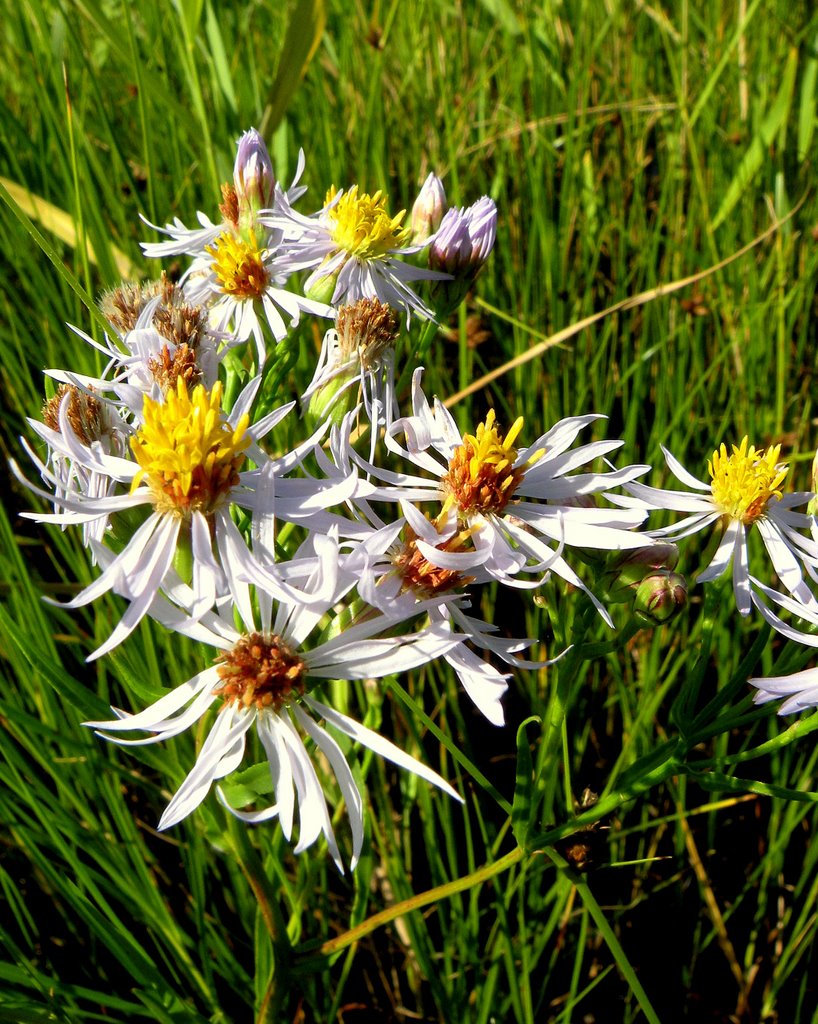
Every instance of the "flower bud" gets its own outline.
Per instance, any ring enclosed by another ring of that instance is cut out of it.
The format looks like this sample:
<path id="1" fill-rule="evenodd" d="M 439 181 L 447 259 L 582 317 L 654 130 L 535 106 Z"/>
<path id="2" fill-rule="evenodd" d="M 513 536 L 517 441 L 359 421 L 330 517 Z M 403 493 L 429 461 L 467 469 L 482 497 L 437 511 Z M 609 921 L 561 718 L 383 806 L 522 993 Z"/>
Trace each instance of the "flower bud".
<path id="1" fill-rule="evenodd" d="M 429 268 L 452 275 L 452 280 L 434 281 L 431 286 L 433 300 L 440 310 L 441 315 L 446 315 L 459 305 L 494 246 L 496 235 L 497 211 L 494 201 L 485 196 L 468 208 L 450 208 L 443 217 L 438 230 L 428 250 Z"/>
<path id="2" fill-rule="evenodd" d="M 234 168 L 234 187 L 238 202 L 239 222 L 241 227 L 252 225 L 259 210 L 271 205 L 273 197 L 275 182 L 271 159 L 264 140 L 257 130 L 252 128 L 243 134 L 239 142 Z"/>
<path id="3" fill-rule="evenodd" d="M 315 423 L 320 423 L 327 419 L 338 426 L 357 400 L 357 392 L 349 386 L 358 376 L 357 367 L 351 362 L 337 368 L 334 374 L 328 378 L 310 395 L 307 406 L 307 413 Z"/>
<path id="4" fill-rule="evenodd" d="M 677 564 L 679 555 L 678 547 L 670 542 L 658 542 L 654 544 L 617 553 L 608 561 L 606 590 L 608 603 L 627 603 L 633 600 L 634 594 L 646 576 L 657 570 L 673 570 Z"/>
<path id="5" fill-rule="evenodd" d="M 658 569 L 643 578 L 636 591 L 633 608 L 635 615 L 649 626 L 661 625 L 668 622 L 685 607 L 687 600 L 687 583 L 685 577 L 680 574 L 667 569 Z"/>
<path id="6" fill-rule="evenodd" d="M 445 192 L 441 179 L 431 172 L 426 179 L 412 208 L 410 225 L 411 233 L 411 244 L 415 245 L 424 243 L 437 231 L 448 208 Z"/>
<path id="7" fill-rule="evenodd" d="M 495 202 L 485 195 L 469 208 L 450 208 L 443 217 L 437 235 L 430 248 L 429 255 L 430 267 L 460 277 L 469 275 L 473 278 L 488 257 L 494 245 L 496 234 L 497 212 Z"/>

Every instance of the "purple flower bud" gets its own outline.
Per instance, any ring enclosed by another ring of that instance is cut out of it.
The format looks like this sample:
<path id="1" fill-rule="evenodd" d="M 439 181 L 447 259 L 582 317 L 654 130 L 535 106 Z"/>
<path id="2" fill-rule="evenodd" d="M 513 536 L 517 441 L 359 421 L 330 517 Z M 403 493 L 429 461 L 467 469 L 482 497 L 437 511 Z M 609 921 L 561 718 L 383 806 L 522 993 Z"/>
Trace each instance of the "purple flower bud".
<path id="1" fill-rule="evenodd" d="M 272 201 L 275 182 L 271 159 L 263 138 L 256 129 L 252 128 L 243 134 L 239 142 L 234 168 L 234 185 L 238 201 L 240 216 L 243 210 L 249 209 L 254 212 L 270 205 Z"/>
<path id="2" fill-rule="evenodd" d="M 411 244 L 421 244 L 427 241 L 437 230 L 448 208 L 445 191 L 441 179 L 431 172 L 426 179 L 412 208 L 410 227 L 412 233 Z"/>
<path id="3" fill-rule="evenodd" d="M 444 216 L 429 251 L 429 264 L 432 269 L 449 273 L 458 279 L 468 277 L 472 279 L 488 257 L 494 245 L 496 234 L 497 213 L 496 204 L 488 196 L 484 196 L 471 206 L 466 208 L 451 207 Z"/>

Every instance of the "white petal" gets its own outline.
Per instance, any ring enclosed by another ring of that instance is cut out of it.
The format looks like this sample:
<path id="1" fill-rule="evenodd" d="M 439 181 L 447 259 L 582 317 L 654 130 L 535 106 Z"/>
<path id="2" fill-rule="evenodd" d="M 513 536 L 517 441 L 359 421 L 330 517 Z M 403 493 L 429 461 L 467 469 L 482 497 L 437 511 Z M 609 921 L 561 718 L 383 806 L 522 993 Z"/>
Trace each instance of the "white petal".
<path id="1" fill-rule="evenodd" d="M 368 728 L 310 697 L 305 697 L 303 701 L 331 725 L 340 731 L 386 759 L 436 786 L 461 803 L 465 802 L 443 778 L 387 740 Z"/>
<path id="2" fill-rule="evenodd" d="M 353 870 L 362 850 L 364 835 L 363 812 L 363 801 L 346 759 L 340 747 L 335 740 L 295 704 L 291 709 L 300 725 L 313 740 L 327 758 L 338 781 L 341 792 L 348 811 L 353 841 L 353 850 L 350 866 Z"/>
<path id="3" fill-rule="evenodd" d="M 255 717 L 252 713 L 240 713 L 234 718 L 227 708 L 218 718 L 205 743 L 196 763 L 166 808 L 157 827 L 160 831 L 172 827 L 193 811 L 205 798 L 214 780 L 223 776 L 222 761 L 227 758 L 231 763 L 236 762 L 236 747 L 243 749 L 245 735 Z"/>
<path id="4" fill-rule="evenodd" d="M 217 685 L 219 679 L 216 668 L 210 667 L 197 674 L 159 699 L 138 714 L 128 714 L 118 711 L 119 718 L 107 721 L 87 721 L 81 724 L 86 726 L 107 731 L 117 731 L 143 729 L 154 731 L 168 724 L 169 718 L 192 700 L 201 692 Z"/>

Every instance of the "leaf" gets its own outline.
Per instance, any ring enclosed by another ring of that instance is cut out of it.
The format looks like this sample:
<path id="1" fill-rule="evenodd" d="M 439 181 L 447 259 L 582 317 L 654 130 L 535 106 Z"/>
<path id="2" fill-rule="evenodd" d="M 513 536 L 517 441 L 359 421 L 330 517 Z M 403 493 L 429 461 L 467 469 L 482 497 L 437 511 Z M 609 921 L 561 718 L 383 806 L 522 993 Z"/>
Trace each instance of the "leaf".
<path id="1" fill-rule="evenodd" d="M 270 91 L 260 128 L 261 135 L 266 136 L 276 128 L 286 112 L 287 108 L 317 49 L 324 31 L 326 16 L 324 0 L 298 0 L 292 10 L 281 52 L 277 74 Z"/>
<path id="2" fill-rule="evenodd" d="M 530 716 L 521 723 L 517 731 L 517 756 L 515 786 L 512 808 L 512 830 L 519 846 L 525 850 L 534 809 L 532 798 L 533 786 L 533 767 L 529 743 L 525 728 L 532 723 L 542 724 L 542 720 L 537 716 Z"/>
<path id="3" fill-rule="evenodd" d="M 818 50 L 818 34 L 815 35 L 810 51 L 812 55 L 807 59 L 802 78 L 799 113 L 797 153 L 799 161 L 803 161 L 808 155 L 813 136 L 816 120 L 816 83 L 818 79 L 818 56 L 814 56 Z"/>
<path id="4" fill-rule="evenodd" d="M 225 44 L 221 32 L 220 21 L 211 4 L 208 2 L 205 29 L 210 49 L 213 73 L 221 91 L 227 101 L 231 111 L 235 113 L 238 105 Z"/>
<path id="5" fill-rule="evenodd" d="M 0 628 L 7 639 L 15 645 L 18 653 L 30 667 L 34 673 L 33 678 L 46 682 L 57 693 L 80 712 L 83 716 L 90 717 L 92 712 L 101 709 L 107 710 L 106 705 L 86 686 L 69 674 L 60 663 L 47 657 L 43 652 L 32 645 L 30 635 L 22 628 L 0 607 Z"/>
<path id="6" fill-rule="evenodd" d="M 515 12 L 510 4 L 505 0 L 481 0 L 482 6 L 510 36 L 515 37 L 519 36 L 523 30 Z"/>
<path id="7" fill-rule="evenodd" d="M 180 0 L 179 6 L 185 25 L 188 38 L 194 38 L 198 30 L 201 19 L 204 4 L 204 0 Z"/>
<path id="8" fill-rule="evenodd" d="M 230 783 L 221 783 L 221 788 L 230 805 L 234 807 L 243 807 L 255 801 L 258 797 L 272 792 L 272 777 L 269 763 L 265 761 L 240 772 L 232 774 Z"/>
<path id="9" fill-rule="evenodd" d="M 792 103 L 798 60 L 798 51 L 793 48 L 790 53 L 777 97 L 761 124 L 757 135 L 752 141 L 727 189 L 721 205 L 711 224 L 713 230 L 719 227 L 729 215 L 740 199 L 745 190 L 764 163 L 770 146 L 776 135 L 788 121 Z"/>
<path id="10" fill-rule="evenodd" d="M 780 798 L 791 801 L 807 803 L 818 803 L 818 793 L 806 791 L 801 791 L 748 779 L 742 779 L 716 772 L 697 772 L 693 770 L 688 770 L 688 774 L 706 791 L 750 793 Z"/>

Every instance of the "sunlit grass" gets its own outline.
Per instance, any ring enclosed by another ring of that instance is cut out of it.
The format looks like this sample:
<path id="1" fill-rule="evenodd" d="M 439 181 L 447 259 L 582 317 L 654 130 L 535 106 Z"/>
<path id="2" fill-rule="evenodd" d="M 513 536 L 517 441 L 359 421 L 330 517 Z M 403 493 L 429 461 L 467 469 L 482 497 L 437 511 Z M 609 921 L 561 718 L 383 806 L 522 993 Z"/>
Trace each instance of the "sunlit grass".
<path id="1" fill-rule="evenodd" d="M 275 824 L 239 836 L 213 798 L 168 835 L 154 832 L 161 811 L 191 765 L 197 736 L 119 752 L 79 723 L 143 704 L 203 667 L 197 646 L 145 623 L 109 660 L 84 663 L 122 612 L 114 596 L 76 614 L 43 605 L 41 593 L 65 600 L 93 576 L 78 537 L 16 518 L 31 500 L 5 473 L 7 500 L 0 526 L 0 649 L 5 684 L 0 702 L 0 823 L 3 827 L 0 1004 L 8 1020 L 225 1021 L 252 1019 L 264 1001 L 271 951 L 253 887 L 261 879 L 281 905 L 294 951 L 276 1020 L 572 1021 L 713 1018 L 812 1020 L 816 999 L 813 945 L 816 891 L 814 715 L 783 721 L 751 704 L 748 675 L 791 672 L 809 663 L 809 653 L 736 616 L 728 586 L 708 604 L 692 582 L 689 615 L 579 665 L 568 686 L 566 731 L 545 742 L 560 666 L 512 679 L 504 730 L 486 724 L 449 676 L 429 666 L 376 700 L 361 684 L 343 692 L 353 711 L 455 782 L 467 801 L 462 809 L 362 752 L 356 763 L 370 802 L 366 851 L 354 875 L 340 877 L 322 848 L 294 857 Z M 797 4 L 449 4 L 428 0 L 408 5 L 328 4 L 325 34 L 278 122 L 266 134 L 282 182 L 304 147 L 312 208 L 330 184 L 386 190 L 393 210 L 409 207 L 429 169 L 443 175 L 451 203 L 492 195 L 501 211 L 497 245 L 466 306 L 432 342 L 425 387 L 444 398 L 586 316 L 719 263 L 792 213 L 790 220 L 745 256 L 688 288 L 613 314 L 508 372 L 453 407 L 460 426 L 471 431 L 492 405 L 507 425 L 521 414 L 535 435 L 563 415 L 603 412 L 628 461 L 652 464 L 651 484 L 668 485 L 660 443 L 700 477 L 715 446 L 749 435 L 757 446 L 781 442 L 797 488 L 807 488 L 816 438 L 812 394 L 816 365 L 815 43 L 818 23 Z M 159 274 L 137 246 L 153 234 L 144 224 L 214 212 L 242 129 L 261 125 L 282 63 L 288 12 L 279 5 L 141 5 L 5 3 L 0 176 L 43 202 L 21 205 L 89 296 L 117 283 L 121 255 L 142 275 Z M 27 461 L 17 438 L 41 409 L 44 366 L 99 372 L 96 356 L 64 324 L 100 335 L 82 301 L 5 204 L 0 204 L 3 457 Z M 563 649 L 558 630 L 579 604 L 552 581 L 542 589 L 545 607 L 484 590 L 482 613 L 509 634 L 537 637 L 551 655 Z M 328 954 L 319 948 L 382 910 L 499 862 L 528 838 L 526 855 L 463 891 L 441 896 Z M 575 832 L 565 779 L 576 802 L 588 786 L 609 809 L 589 833 L 590 865 L 581 877 L 565 866 L 565 834 Z M 521 808 L 510 814 L 520 751 L 527 747 L 547 814 L 521 831 Z M 683 550 L 683 572 L 698 568 L 696 539 Z M 301 4 L 306 36 L 321 4 Z M 594 620 L 588 639 L 607 644 L 611 633 Z M 307 354 L 323 328 L 300 330 Z"/>

